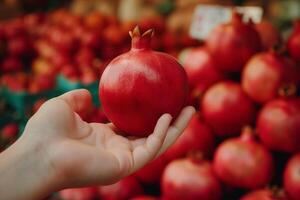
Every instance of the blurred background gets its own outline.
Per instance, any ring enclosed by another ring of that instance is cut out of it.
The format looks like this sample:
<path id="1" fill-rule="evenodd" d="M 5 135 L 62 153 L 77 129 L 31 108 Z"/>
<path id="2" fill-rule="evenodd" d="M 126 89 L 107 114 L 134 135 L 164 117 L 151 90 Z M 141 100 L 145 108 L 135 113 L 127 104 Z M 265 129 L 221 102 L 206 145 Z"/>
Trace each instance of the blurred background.
<path id="1" fill-rule="evenodd" d="M 91 200 L 95 199 L 112 200 L 200 200 L 236 199 L 251 200 L 300 199 L 300 157 L 297 153 L 300 149 L 300 101 L 299 97 L 300 75 L 300 0 L 294 0 L 50 0 L 0 0 L 0 152 L 10 146 L 22 133 L 27 121 L 47 99 L 77 88 L 87 88 L 93 95 L 94 107 L 79 115 L 86 121 L 105 123 L 109 121 L 102 109 L 98 94 L 98 85 L 102 72 L 110 61 L 117 56 L 130 50 L 131 39 L 128 33 L 138 24 L 142 32 L 152 28 L 156 31 L 152 41 L 152 48 L 157 51 L 161 51 L 176 57 L 186 70 L 190 85 L 189 104 L 195 106 L 198 112 L 184 133 L 172 148 L 156 160 L 135 174 L 113 185 L 104 187 L 96 186 L 80 189 L 67 189 L 51 195 L 48 199 L 75 200 Z M 292 169 L 299 170 L 292 174 Z"/>

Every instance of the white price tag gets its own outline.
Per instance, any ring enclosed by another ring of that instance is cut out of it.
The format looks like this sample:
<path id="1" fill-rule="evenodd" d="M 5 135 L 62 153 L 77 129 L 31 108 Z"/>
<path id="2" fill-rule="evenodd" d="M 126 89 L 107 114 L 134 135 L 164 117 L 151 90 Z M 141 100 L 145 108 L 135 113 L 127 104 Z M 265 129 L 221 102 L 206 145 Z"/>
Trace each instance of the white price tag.
<path id="1" fill-rule="evenodd" d="M 192 38 L 201 39 L 205 39 L 209 34 L 214 27 L 220 24 L 227 22 L 231 19 L 232 7 L 219 6 L 211 5 L 198 5 L 195 9 L 192 20 L 190 28 L 190 35 Z M 260 22 L 263 16 L 263 11 L 261 7 L 235 7 L 238 12 L 243 14 L 244 15 L 243 20 L 247 21 L 251 18 L 255 23 Z"/>

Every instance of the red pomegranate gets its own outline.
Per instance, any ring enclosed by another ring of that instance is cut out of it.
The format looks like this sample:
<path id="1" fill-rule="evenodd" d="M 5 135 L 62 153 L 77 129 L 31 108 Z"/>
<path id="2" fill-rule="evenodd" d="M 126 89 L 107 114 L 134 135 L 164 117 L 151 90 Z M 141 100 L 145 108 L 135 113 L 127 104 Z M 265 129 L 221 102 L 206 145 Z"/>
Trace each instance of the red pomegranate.
<path id="1" fill-rule="evenodd" d="M 222 190 L 221 185 L 214 173 L 212 169 L 211 163 L 207 161 L 199 159 L 191 158 L 186 158 L 184 159 L 175 160 L 168 164 L 164 172 L 161 183 L 163 199 L 166 200 L 177 200 L 181 199 L 190 200 L 194 200 L 198 199 L 205 200 L 220 200 L 222 196 Z"/>
<path id="2" fill-rule="evenodd" d="M 136 172 L 134 175 L 137 179 L 143 183 L 150 184 L 160 183 L 159 182 L 160 180 L 164 170 L 167 164 L 167 161 L 164 155 L 164 154 L 154 160 L 150 163 L 145 166 Z"/>
<path id="3" fill-rule="evenodd" d="M 240 198 L 240 200 L 289 200 L 286 195 L 284 191 L 279 189 L 259 189 L 248 193 Z"/>
<path id="4" fill-rule="evenodd" d="M 200 95 L 203 94 L 206 89 L 215 83 L 223 79 L 224 79 L 224 75 L 216 68 L 216 64 L 214 59 L 210 53 L 208 52 L 206 48 L 202 47 L 198 48 L 196 48 L 192 49 L 186 53 L 183 63 L 183 66 L 185 69 L 188 77 L 190 89 L 192 90 L 192 94 L 198 93 L 196 94 Z"/>
<path id="5" fill-rule="evenodd" d="M 150 30 L 141 35 L 137 26 L 130 34 L 132 38 L 132 47 L 130 51 L 119 56 L 110 62 L 104 71 L 101 78 L 99 87 L 100 99 L 105 113 L 112 123 L 113 123 L 121 130 L 127 134 L 140 137 L 149 135 L 153 130 L 158 119 L 163 113 L 169 113 L 175 119 L 184 105 L 187 99 L 188 90 L 187 77 L 185 72 L 181 65 L 172 57 L 164 53 L 153 51 L 149 48 L 153 31 Z"/>
<path id="6" fill-rule="evenodd" d="M 95 60 L 96 56 L 93 51 L 89 48 L 85 48 L 87 47 L 83 48 L 82 48 L 76 53 L 75 58 L 76 64 L 77 64 L 79 68 L 91 68 L 92 65 L 93 67 L 93 63 Z"/>
<path id="7" fill-rule="evenodd" d="M 14 123 L 9 123 L 11 124 L 7 124 L 1 129 L 0 134 L 0 139 L 11 140 L 11 141 L 16 139 L 19 132 L 19 129 L 18 124 Z"/>
<path id="8" fill-rule="evenodd" d="M 100 48 L 101 44 L 101 36 L 99 32 L 95 31 L 91 31 L 85 30 L 87 31 L 83 31 L 80 37 L 81 42 L 81 46 L 91 49 L 92 49 L 96 50 Z"/>
<path id="9" fill-rule="evenodd" d="M 229 136 L 238 134 L 241 130 L 243 126 L 251 124 L 254 120 L 256 111 L 254 103 L 251 100 L 243 91 L 239 84 L 231 81 L 225 81 L 216 84 L 209 88 L 204 95 L 201 106 L 204 119 L 212 128 L 215 133 L 220 136 Z"/>
<path id="10" fill-rule="evenodd" d="M 247 128 L 243 130 L 241 137 L 236 138 L 232 138 L 224 141 L 217 149 L 214 156 L 213 165 L 215 171 L 217 175 L 222 181 L 231 186 L 234 187 L 249 189 L 253 189 L 265 186 L 270 182 L 273 174 L 274 168 L 272 156 L 270 152 L 261 144 L 255 141 L 251 129 Z"/>
<path id="11" fill-rule="evenodd" d="M 65 31 L 67 30 L 63 28 L 58 26 L 54 27 L 51 28 L 47 34 L 50 42 L 51 42 L 51 44 L 55 46 L 57 50 L 65 54 L 72 52 L 77 47 L 78 43 L 73 33 L 71 32 Z"/>
<path id="12" fill-rule="evenodd" d="M 293 99 L 280 99 L 274 100 L 266 104 L 262 109 L 257 119 L 257 132 L 263 144 L 271 150 L 287 152 L 295 152 L 300 150 L 300 136 L 299 132 L 300 128 L 300 98 L 295 98 Z"/>
<path id="13" fill-rule="evenodd" d="M 87 187 L 85 188 L 74 188 L 66 189 L 59 191 L 59 196 L 64 200 L 91 200 L 96 198 L 97 197 L 97 193 L 95 189 L 96 188 L 91 187 Z"/>
<path id="14" fill-rule="evenodd" d="M 259 23 L 255 24 L 255 28 L 259 34 L 261 38 L 264 51 L 265 50 L 267 50 L 273 47 L 282 43 L 282 37 L 280 32 L 279 31 L 271 22 L 267 20 L 264 20 Z"/>
<path id="15" fill-rule="evenodd" d="M 187 54 L 184 59 L 183 63 L 183 67 L 184 67 L 188 77 L 190 87 L 193 88 L 198 85 L 202 85 L 203 89 L 204 90 L 216 82 L 219 81 L 224 78 L 222 73 L 217 70 L 214 58 L 211 55 L 207 50 L 206 48 L 202 47 L 198 48 L 194 48 L 187 52 Z"/>
<path id="16" fill-rule="evenodd" d="M 284 186 L 285 190 L 290 198 L 293 200 L 299 200 L 300 196 L 300 153 L 297 153 L 289 160 L 284 171 Z"/>
<path id="17" fill-rule="evenodd" d="M 99 187 L 99 193 L 102 200 L 127 200 L 135 196 L 143 194 L 143 190 L 141 186 L 135 178 L 131 177 L 127 177 L 114 184 L 106 186 L 103 186 Z"/>
<path id="18" fill-rule="evenodd" d="M 168 160 L 172 160 L 180 158 L 185 156 L 193 152 L 200 152 L 204 154 L 204 156 L 209 156 L 212 152 L 214 147 L 215 141 L 215 139 L 211 129 L 205 124 L 200 120 L 199 115 L 195 115 L 189 123 L 188 127 L 185 129 L 183 133 L 177 140 L 164 154 L 164 155 Z"/>
<path id="19" fill-rule="evenodd" d="M 300 20 L 296 22 L 295 23 L 294 30 L 290 36 L 289 37 L 287 43 L 287 47 L 290 54 L 292 58 L 299 62 L 300 62 Z"/>
<path id="20" fill-rule="evenodd" d="M 242 19 L 242 15 L 237 13 L 238 12 L 233 12 L 231 22 L 217 26 L 209 35 L 207 39 L 207 46 L 217 63 L 217 67 L 223 71 L 228 72 L 240 72 L 245 64 L 251 56 L 260 51 L 262 47 L 261 41 L 260 37 L 258 33 L 251 22 L 247 23 L 243 23 Z"/>
<path id="21" fill-rule="evenodd" d="M 265 103 L 281 95 L 289 95 L 295 92 L 296 87 L 299 83 L 300 68 L 290 59 L 286 56 L 272 50 L 273 51 L 258 54 L 252 57 L 245 67 L 242 76 L 242 86 L 245 92 L 255 101 L 261 103 Z"/>

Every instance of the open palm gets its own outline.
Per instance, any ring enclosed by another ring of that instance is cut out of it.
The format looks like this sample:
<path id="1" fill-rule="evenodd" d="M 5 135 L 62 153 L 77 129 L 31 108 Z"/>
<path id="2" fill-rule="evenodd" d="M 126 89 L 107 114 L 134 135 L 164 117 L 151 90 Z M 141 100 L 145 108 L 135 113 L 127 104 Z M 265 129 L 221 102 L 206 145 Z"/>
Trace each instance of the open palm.
<path id="1" fill-rule="evenodd" d="M 62 183 L 61 187 L 74 187 L 95 184 L 111 184 L 134 172 L 165 151 L 179 136 L 187 125 L 194 112 L 193 107 L 188 107 L 184 108 L 179 116 L 171 126 L 172 117 L 168 114 L 162 115 L 158 121 L 154 131 L 151 135 L 146 138 L 127 138 L 118 134 L 119 132 L 113 124 L 88 123 L 82 120 L 77 113 L 91 106 L 91 96 L 87 90 L 75 90 L 47 101 L 33 117 L 29 121 L 25 129 L 25 133 L 22 139 L 37 143 L 42 144 L 44 153 L 51 163 L 53 171 L 62 179 Z"/>

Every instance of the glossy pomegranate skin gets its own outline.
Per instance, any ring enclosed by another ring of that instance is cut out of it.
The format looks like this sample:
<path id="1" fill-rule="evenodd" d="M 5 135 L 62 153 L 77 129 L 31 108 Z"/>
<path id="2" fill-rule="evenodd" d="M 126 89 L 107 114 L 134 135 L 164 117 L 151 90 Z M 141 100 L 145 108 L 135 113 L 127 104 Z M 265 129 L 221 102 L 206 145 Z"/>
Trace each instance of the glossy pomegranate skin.
<path id="1" fill-rule="evenodd" d="M 275 151 L 290 152 L 295 152 L 300 150 L 300 136 L 299 132 L 300 128 L 300 98 L 294 98 L 292 99 L 278 99 L 271 101 L 264 106 L 260 112 L 257 119 L 257 127 L 256 127 L 258 135 L 263 144 L 270 149 Z"/>
<path id="2" fill-rule="evenodd" d="M 300 62 L 300 20 L 295 23 L 295 25 L 294 30 L 290 36 L 289 37 L 287 43 L 287 48 L 289 52 L 289 53 L 293 59 L 294 59 L 298 62 Z"/>
<path id="3" fill-rule="evenodd" d="M 126 134 L 141 137 L 149 135 L 153 130 L 158 119 L 162 114 L 167 113 L 171 114 L 174 119 L 176 118 L 186 102 L 188 93 L 188 85 L 186 73 L 181 65 L 171 56 L 163 53 L 150 50 L 150 42 L 151 36 L 147 35 L 141 36 L 133 35 L 132 45 L 132 49 L 128 52 L 119 56 L 110 62 L 104 71 L 101 78 L 99 87 L 100 99 L 105 113 L 109 119 L 113 123 Z"/>
<path id="4" fill-rule="evenodd" d="M 248 193 L 239 199 L 242 200 L 289 200 L 289 198 L 282 192 L 280 190 L 278 194 L 277 194 L 269 189 L 259 189 Z"/>
<path id="5" fill-rule="evenodd" d="M 129 176 L 131 177 L 127 177 L 114 184 L 106 186 L 101 186 L 98 191 L 102 200 L 127 200 L 135 196 L 144 194 L 143 193 L 143 190 L 141 186 L 137 180 L 133 177 Z"/>
<path id="6" fill-rule="evenodd" d="M 217 200 L 221 199 L 222 195 L 222 189 L 220 183 L 213 172 L 211 164 L 207 161 L 202 160 L 200 161 L 194 161 L 188 158 L 185 159 L 175 160 L 170 163 L 165 170 L 163 176 L 161 185 L 162 189 L 162 199 L 167 200 L 177 200 L 181 199 L 190 200 L 194 200 L 198 199 L 205 200 Z"/>
<path id="7" fill-rule="evenodd" d="M 277 28 L 269 21 L 265 20 L 264 20 L 259 23 L 255 24 L 255 28 L 259 34 L 262 42 L 263 48 L 264 50 L 268 50 L 276 45 L 278 45 L 282 43 L 282 38 L 281 34 Z"/>
<path id="8" fill-rule="evenodd" d="M 215 171 L 218 177 L 225 183 L 233 187 L 248 189 L 253 189 L 265 186 L 270 182 L 273 174 L 274 168 L 273 159 L 271 154 L 262 144 L 258 143 L 254 140 L 253 135 L 251 135 L 247 132 L 243 132 L 241 136 L 237 138 L 232 138 L 226 140 L 220 144 L 217 149 L 214 156 L 213 165 Z"/>
<path id="9" fill-rule="evenodd" d="M 209 50 L 212 54 L 217 63 L 217 67 L 221 70 L 225 72 L 240 72 L 245 64 L 251 56 L 260 51 L 262 48 L 261 40 L 259 35 L 252 24 L 250 23 L 247 24 L 242 22 L 242 16 L 235 12 L 233 12 L 231 22 L 217 26 L 209 35 L 206 42 L 207 46 Z"/>
<path id="10" fill-rule="evenodd" d="M 73 188 L 61 190 L 59 193 L 60 197 L 64 200 L 91 200 L 97 197 L 97 193 L 95 189 L 96 188 L 91 187 L 88 187 L 84 188 Z"/>
<path id="11" fill-rule="evenodd" d="M 254 120 L 256 113 L 255 105 L 252 101 L 243 91 L 239 84 L 231 81 L 224 81 L 214 85 L 208 89 L 204 95 L 202 102 L 201 108 L 204 119 L 207 124 L 211 126 L 215 134 L 219 136 L 228 136 L 237 135 L 241 130 L 243 126 L 252 124 Z"/>
<path id="12" fill-rule="evenodd" d="M 280 55 L 280 54 L 273 51 L 258 54 L 252 57 L 244 68 L 242 76 L 242 86 L 245 92 L 255 101 L 259 103 L 265 103 L 279 96 L 280 89 L 286 86 L 291 84 L 295 86 L 299 85 L 299 79 L 300 69 L 293 60 L 284 55 Z"/>
<path id="13" fill-rule="evenodd" d="M 288 162 L 284 171 L 284 188 L 291 200 L 298 200 L 300 197 L 300 154 L 298 153 L 293 156 L 292 156 Z"/>
<path id="14" fill-rule="evenodd" d="M 190 88 L 194 88 L 201 85 L 201 87 L 203 91 L 216 82 L 220 81 L 224 78 L 223 74 L 216 68 L 216 64 L 214 59 L 212 56 L 205 47 L 201 47 L 199 48 L 195 48 L 189 51 L 185 56 L 183 64 L 183 68 L 184 67 L 188 77 Z"/>
<path id="15" fill-rule="evenodd" d="M 209 157 L 211 154 L 214 148 L 215 142 L 215 138 L 213 133 L 211 129 L 202 121 L 201 120 L 199 115 L 197 114 L 198 115 L 194 115 L 192 119 L 189 123 L 187 127 L 182 134 L 177 140 L 164 154 L 165 157 L 170 161 L 176 159 L 181 158 L 189 154 L 190 153 L 197 152 L 201 152 L 205 156 Z"/>
<path id="16" fill-rule="evenodd" d="M 164 154 L 149 163 L 135 173 L 134 175 L 140 182 L 148 184 L 152 184 L 159 183 L 160 180 L 164 170 L 168 162 L 167 161 L 164 155 Z"/>

